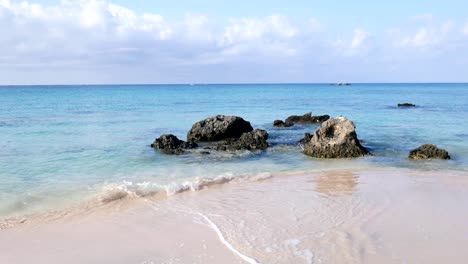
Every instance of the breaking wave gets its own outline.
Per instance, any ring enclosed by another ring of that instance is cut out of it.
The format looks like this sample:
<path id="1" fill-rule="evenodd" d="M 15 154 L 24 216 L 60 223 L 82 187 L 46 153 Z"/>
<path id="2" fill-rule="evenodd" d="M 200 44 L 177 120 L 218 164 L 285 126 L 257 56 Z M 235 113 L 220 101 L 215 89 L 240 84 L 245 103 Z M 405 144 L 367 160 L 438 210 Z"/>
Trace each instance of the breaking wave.
<path id="1" fill-rule="evenodd" d="M 233 182 L 254 181 L 259 181 L 271 178 L 273 174 L 269 173 L 262 173 L 251 176 L 234 176 L 231 172 L 211 178 L 206 178 L 198 177 L 192 180 L 180 182 L 175 182 L 167 184 L 162 184 L 148 181 L 135 183 L 127 180 L 117 184 L 112 184 L 104 187 L 102 192 L 98 196 L 99 200 L 104 203 L 108 203 L 126 198 L 141 198 L 161 196 L 165 197 L 189 191 L 198 191 L 209 187 L 221 185 Z"/>

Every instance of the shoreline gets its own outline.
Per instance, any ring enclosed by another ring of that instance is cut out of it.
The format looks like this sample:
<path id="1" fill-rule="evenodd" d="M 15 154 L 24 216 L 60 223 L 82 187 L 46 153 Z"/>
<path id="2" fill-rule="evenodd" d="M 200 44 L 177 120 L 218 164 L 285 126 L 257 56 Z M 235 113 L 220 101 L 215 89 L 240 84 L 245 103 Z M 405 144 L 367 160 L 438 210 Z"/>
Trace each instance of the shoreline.
<path id="1" fill-rule="evenodd" d="M 457 170 L 425 170 L 409 168 L 379 167 L 367 167 L 365 168 L 324 168 L 317 170 L 308 170 L 286 171 L 276 173 L 268 172 L 258 173 L 250 175 L 220 175 L 216 177 L 195 177 L 189 181 L 176 182 L 166 185 L 158 186 L 158 189 L 141 190 L 128 188 L 129 186 L 123 186 L 119 184 L 113 184 L 113 188 L 105 187 L 99 192 L 95 194 L 56 209 L 47 209 L 21 214 L 0 217 L 0 231 L 5 229 L 14 228 L 15 226 L 40 219 L 47 221 L 50 219 L 59 219 L 63 216 L 70 216 L 79 215 L 83 213 L 92 213 L 99 210 L 106 211 L 113 207 L 128 206 L 132 203 L 140 203 L 149 200 L 153 202 L 162 201 L 176 195 L 184 194 L 187 192 L 195 194 L 202 191 L 206 192 L 215 189 L 221 188 L 225 185 L 236 184 L 242 185 L 260 181 L 268 180 L 279 177 L 298 177 L 310 175 L 317 175 L 325 173 L 361 173 L 366 172 L 388 174 L 388 173 L 397 172 L 410 175 L 411 174 L 421 175 L 426 174 L 447 174 L 452 176 L 463 175 L 468 175 L 468 172 Z M 140 185 L 131 183 L 130 188 Z"/>
<path id="2" fill-rule="evenodd" d="M 188 191 L 165 197 L 125 197 L 97 207 L 85 206 L 57 214 L 49 213 L 0 230 L 0 246 L 7 253 L 0 256 L 1 263 L 100 263 L 104 262 L 121 263 L 289 263 L 394 263 L 409 262 L 438 263 L 443 262 L 462 263 L 468 256 L 461 248 L 468 240 L 463 219 L 468 219 L 468 174 L 460 172 L 428 172 L 404 169 L 380 169 L 376 170 L 344 170 L 275 174 L 270 177 L 254 180 L 213 184 L 194 192 Z M 257 262 L 247 262 L 235 253 L 232 249 L 249 259 Z M 31 254 L 23 254 L 23 248 L 31 249 Z M 78 254 L 89 250 L 89 254 Z"/>

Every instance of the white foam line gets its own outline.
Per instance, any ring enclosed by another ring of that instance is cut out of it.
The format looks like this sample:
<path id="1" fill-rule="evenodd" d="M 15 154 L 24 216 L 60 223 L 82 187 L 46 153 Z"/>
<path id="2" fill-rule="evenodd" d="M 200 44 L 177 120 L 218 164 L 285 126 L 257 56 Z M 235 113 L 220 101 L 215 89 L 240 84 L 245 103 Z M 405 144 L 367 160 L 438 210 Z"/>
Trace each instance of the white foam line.
<path id="1" fill-rule="evenodd" d="M 186 213 L 193 214 L 197 214 L 204 218 L 205 220 L 216 233 L 218 236 L 222 244 L 224 244 L 227 248 L 249 264 L 261 264 L 254 259 L 241 253 L 230 244 L 224 237 L 221 231 L 217 225 L 210 220 L 207 216 L 203 214 L 198 212 L 198 213 L 191 210 L 190 211 L 181 209 L 173 208 L 171 209 L 179 211 Z M 150 204 L 150 207 L 157 211 L 159 210 L 154 204 Z"/>
<path id="2" fill-rule="evenodd" d="M 201 213 L 198 214 L 205 219 L 209 224 L 211 227 L 217 234 L 221 242 L 230 250 L 237 255 L 242 259 L 248 263 L 253 264 L 260 264 L 256 260 L 241 253 L 232 246 L 224 237 L 217 225 L 212 222 L 208 217 Z"/>

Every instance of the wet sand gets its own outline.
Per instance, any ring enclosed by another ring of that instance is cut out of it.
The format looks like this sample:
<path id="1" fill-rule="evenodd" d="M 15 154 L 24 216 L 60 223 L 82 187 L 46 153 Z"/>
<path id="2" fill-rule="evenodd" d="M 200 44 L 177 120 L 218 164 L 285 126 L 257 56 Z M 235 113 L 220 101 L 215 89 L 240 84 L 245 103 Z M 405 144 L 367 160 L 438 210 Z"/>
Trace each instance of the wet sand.
<path id="1" fill-rule="evenodd" d="M 466 263 L 468 252 L 465 248 L 468 242 L 468 173 L 429 172 L 395 169 L 389 170 L 346 171 L 329 171 L 282 175 L 241 182 L 231 182 L 212 186 L 196 192 L 185 192 L 165 198 L 157 197 L 128 197 L 100 206 L 62 213 L 52 213 L 23 219 L 9 225 L 4 223 L 0 232 L 0 263 L 283 263 Z"/>

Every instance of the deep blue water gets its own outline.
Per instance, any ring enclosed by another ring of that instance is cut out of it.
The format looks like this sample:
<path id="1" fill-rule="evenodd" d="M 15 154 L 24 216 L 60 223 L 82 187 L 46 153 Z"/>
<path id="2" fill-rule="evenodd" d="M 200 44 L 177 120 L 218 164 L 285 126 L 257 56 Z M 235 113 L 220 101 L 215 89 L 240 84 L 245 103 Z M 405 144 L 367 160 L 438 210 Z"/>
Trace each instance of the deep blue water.
<path id="1" fill-rule="evenodd" d="M 122 184 L 142 184 L 154 186 L 174 186 L 197 177 L 215 177 L 219 175 L 247 175 L 269 172 L 342 168 L 393 167 L 429 170 L 468 170 L 468 84 L 357 84 L 350 86 L 332 86 L 325 84 L 258 84 L 254 85 L 190 85 L 100 86 L 0 86 L 0 215 L 26 212 L 70 203 Z M 263 128 L 269 131 L 272 148 L 265 152 L 210 155 L 167 156 L 154 151 L 149 146 L 156 136 L 170 132 L 183 139 L 193 123 L 216 114 L 237 115 L 251 122 L 255 128 Z M 290 129 L 273 129 L 273 120 L 312 111 L 316 115 L 328 114 L 333 117 L 342 115 L 356 122 L 358 136 L 375 156 L 354 160 L 317 160 L 304 156 L 295 142 L 306 132 L 313 132 L 317 126 L 296 126 Z M 448 150 L 453 160 L 418 162 L 406 160 L 408 151 L 424 143 L 432 143 Z M 410 101 L 419 107 L 409 109 L 399 109 L 396 104 Z"/>

